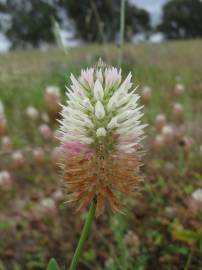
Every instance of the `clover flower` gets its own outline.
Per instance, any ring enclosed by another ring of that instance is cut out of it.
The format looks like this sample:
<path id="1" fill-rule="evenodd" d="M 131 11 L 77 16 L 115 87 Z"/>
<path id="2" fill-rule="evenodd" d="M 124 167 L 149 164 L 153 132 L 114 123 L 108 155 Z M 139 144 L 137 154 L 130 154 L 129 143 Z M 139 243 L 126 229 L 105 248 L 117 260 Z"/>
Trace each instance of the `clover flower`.
<path id="1" fill-rule="evenodd" d="M 38 111 L 35 107 L 31 106 L 28 106 L 26 109 L 26 115 L 32 120 L 37 120 L 39 116 L 39 112 Z"/>
<path id="2" fill-rule="evenodd" d="M 14 167 L 17 168 L 21 168 L 26 162 L 25 158 L 22 152 L 23 151 L 18 150 L 14 152 L 13 152 L 11 156 L 13 163 Z"/>
<path id="3" fill-rule="evenodd" d="M 61 98 L 60 91 L 59 87 L 55 86 L 49 86 L 46 88 L 45 97 L 45 103 L 49 117 L 51 120 L 55 120 L 57 117 L 61 109 L 60 105 L 58 104 L 61 102 Z"/>
<path id="4" fill-rule="evenodd" d="M 142 99 L 144 104 L 148 104 L 151 100 L 152 94 L 152 89 L 148 86 L 144 86 L 142 90 Z"/>
<path id="5" fill-rule="evenodd" d="M 1 143 L 1 147 L 4 152 L 8 152 L 11 151 L 13 146 L 11 138 L 8 136 L 4 136 L 3 138 L 2 136 Z"/>
<path id="6" fill-rule="evenodd" d="M 119 194 L 133 195 L 137 184 L 140 178 L 138 175 L 140 165 L 141 151 L 141 141 L 143 138 L 143 130 L 146 125 L 142 125 L 140 119 L 142 116 L 141 110 L 143 106 L 139 107 L 137 102 L 140 96 L 136 94 L 136 88 L 132 88 L 131 77 L 131 73 L 122 81 L 121 69 L 106 66 L 102 63 L 93 68 L 82 70 L 79 78 L 77 79 L 71 74 L 71 83 L 70 88 L 67 88 L 67 105 L 62 106 L 62 120 L 57 120 L 61 123 L 59 140 L 61 141 L 62 155 L 62 163 L 68 196 L 68 202 L 74 202 L 77 206 L 78 210 L 85 208 L 92 199 L 96 197 L 97 203 L 96 214 L 99 215 L 103 212 L 106 200 L 108 201 L 113 211 L 120 211 L 122 205 L 119 198 Z"/>
<path id="7" fill-rule="evenodd" d="M 13 180 L 9 172 L 7 171 L 0 171 L 0 190 L 7 191 L 11 190 L 13 187 Z"/>
<path id="8" fill-rule="evenodd" d="M 174 92 L 176 96 L 181 96 L 185 91 L 185 87 L 182 83 L 178 83 L 175 85 Z"/>
<path id="9" fill-rule="evenodd" d="M 197 201 L 202 203 L 202 189 L 200 188 L 196 190 L 192 193 L 192 197 Z"/>

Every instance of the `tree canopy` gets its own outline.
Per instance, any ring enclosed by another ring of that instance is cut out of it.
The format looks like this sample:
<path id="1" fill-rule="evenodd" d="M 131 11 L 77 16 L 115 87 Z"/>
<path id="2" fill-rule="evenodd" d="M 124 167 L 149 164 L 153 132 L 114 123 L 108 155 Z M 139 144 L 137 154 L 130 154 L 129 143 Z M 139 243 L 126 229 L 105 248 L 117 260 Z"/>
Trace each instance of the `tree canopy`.
<path id="1" fill-rule="evenodd" d="M 5 6 L 1 8 L 5 13 L 9 15 L 10 19 L 8 26 L 5 30 L 5 33 L 9 40 L 11 41 L 12 47 L 18 47 L 22 48 L 30 46 L 37 47 L 43 42 L 47 42 L 49 43 L 53 42 L 54 38 L 53 33 L 51 29 L 51 17 L 58 19 L 58 15 L 56 9 L 54 5 L 48 3 L 48 1 L 42 0 L 28 0 L 30 1 L 24 0 L 7 0 Z"/>
<path id="2" fill-rule="evenodd" d="M 121 0 L 83 0 L 79 2 L 72 0 L 61 0 L 60 3 L 67 12 L 70 18 L 72 18 L 75 23 L 76 29 L 79 37 L 87 41 L 92 42 L 96 41 L 97 42 L 102 41 L 103 38 L 106 41 L 114 41 L 117 36 L 119 32 L 120 24 L 120 8 Z M 126 15 L 126 19 L 125 36 L 127 40 L 130 40 L 134 34 L 141 32 L 145 32 L 150 30 L 150 17 L 148 12 L 135 6 L 130 4 L 126 0 L 126 7 L 125 11 Z"/>
<path id="3" fill-rule="evenodd" d="M 196 38 L 202 36 L 202 1 L 198 0 L 171 0 L 166 3 L 163 8 L 163 14 L 162 21 L 158 28 L 167 38 L 171 39 L 175 39 Z"/>
<path id="4" fill-rule="evenodd" d="M 9 22 L 4 30 L 5 35 L 7 36 L 14 48 L 37 47 L 44 43 L 50 43 L 54 41 L 54 37 L 52 27 L 51 18 L 53 18 L 60 23 L 61 21 L 61 12 L 65 14 L 66 18 L 70 18 L 74 22 L 76 36 L 87 42 L 93 42 L 108 41 L 114 41 L 117 37 L 119 33 L 120 21 L 120 4 L 121 0 L 84 0 L 80 1 L 70 0 L 54 0 L 50 1 L 44 0 L 6 0 L 5 4 L 1 4 L 0 10 L 9 16 Z M 127 40 L 130 40 L 136 33 L 149 31 L 150 27 L 150 18 L 148 13 L 144 10 L 140 9 L 126 1 L 126 27 L 125 36 Z M 0 29 L 3 28 L 0 21 Z"/>

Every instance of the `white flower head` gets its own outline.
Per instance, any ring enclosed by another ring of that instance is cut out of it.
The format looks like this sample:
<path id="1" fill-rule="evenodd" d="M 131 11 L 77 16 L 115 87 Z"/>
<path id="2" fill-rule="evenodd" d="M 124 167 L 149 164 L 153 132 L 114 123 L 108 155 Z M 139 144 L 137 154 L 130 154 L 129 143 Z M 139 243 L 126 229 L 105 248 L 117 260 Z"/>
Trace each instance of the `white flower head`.
<path id="1" fill-rule="evenodd" d="M 140 118 L 142 117 L 141 108 L 143 107 L 138 107 L 137 102 L 139 98 L 132 86 L 131 80 L 132 76 L 130 72 L 124 81 L 121 83 L 122 77 L 121 72 L 122 71 L 114 67 L 97 67 L 84 70 L 81 71 L 81 74 L 78 81 L 72 74 L 70 78 L 72 82 L 71 89 L 67 88 L 67 95 L 68 97 L 67 106 L 63 106 L 62 114 L 63 118 L 60 130 L 61 134 L 60 139 L 64 143 L 68 140 L 71 142 L 85 142 L 89 145 L 92 142 L 97 142 L 97 138 L 101 137 L 105 137 L 106 141 L 111 141 L 111 146 L 114 150 L 126 152 L 130 151 L 132 152 L 137 150 L 136 148 L 137 142 L 143 134 L 144 125 L 140 125 Z"/>
<path id="2" fill-rule="evenodd" d="M 71 84 L 67 91 L 67 105 L 62 106 L 62 120 L 59 120 L 60 126 L 59 134 L 58 138 L 61 142 L 62 156 L 62 165 L 64 172 L 64 178 L 67 182 L 68 202 L 79 202 L 79 209 L 84 208 L 92 198 L 97 197 L 97 207 L 96 211 L 98 215 L 103 211 L 105 198 L 110 202 L 111 208 L 115 211 L 119 211 L 120 207 L 120 202 L 114 193 L 117 191 L 128 194 L 133 194 L 134 189 L 139 178 L 137 175 L 139 171 L 141 142 L 143 138 L 144 131 L 143 130 L 146 125 L 141 124 L 142 106 L 138 106 L 139 95 L 136 94 L 136 88 L 132 88 L 132 76 L 130 72 L 126 78 L 122 80 L 121 70 L 114 67 L 108 67 L 104 65 L 100 65 L 90 69 L 82 70 L 78 80 L 71 74 Z"/>
<path id="3" fill-rule="evenodd" d="M 39 113 L 37 109 L 36 108 L 32 106 L 28 106 L 26 109 L 26 113 L 29 118 L 34 120 L 38 118 L 39 117 Z"/>
<path id="4" fill-rule="evenodd" d="M 47 86 L 46 91 L 46 93 L 52 95 L 56 96 L 60 96 L 60 90 L 58 86 Z"/>
<path id="5" fill-rule="evenodd" d="M 196 190 L 192 193 L 192 197 L 197 201 L 202 203 L 202 189 L 200 188 Z"/>

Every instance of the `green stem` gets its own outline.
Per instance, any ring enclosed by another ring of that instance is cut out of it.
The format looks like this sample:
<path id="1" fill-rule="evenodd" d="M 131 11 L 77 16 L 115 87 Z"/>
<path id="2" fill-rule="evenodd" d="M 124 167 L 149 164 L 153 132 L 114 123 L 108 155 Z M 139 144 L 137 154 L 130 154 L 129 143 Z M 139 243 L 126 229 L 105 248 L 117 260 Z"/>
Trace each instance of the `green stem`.
<path id="1" fill-rule="evenodd" d="M 186 264 L 184 268 L 184 270 L 188 270 L 190 266 L 194 251 L 194 245 L 192 245 L 188 258 Z"/>
<path id="2" fill-rule="evenodd" d="M 85 242 L 87 239 L 90 229 L 94 216 L 95 216 L 96 204 L 97 203 L 96 198 L 94 198 L 91 203 L 88 214 L 85 221 L 78 244 L 71 262 L 71 264 L 69 268 L 69 270 L 76 270 L 77 265 L 79 261 L 80 255 L 81 257 L 81 252 Z"/>
<path id="3" fill-rule="evenodd" d="M 119 67 L 122 63 L 122 57 L 123 51 L 122 53 L 124 40 L 125 23 L 125 4 L 126 0 L 121 0 L 121 4 L 120 17 L 120 42 L 119 47 L 120 45 L 119 52 L 119 63 L 118 61 Z"/>

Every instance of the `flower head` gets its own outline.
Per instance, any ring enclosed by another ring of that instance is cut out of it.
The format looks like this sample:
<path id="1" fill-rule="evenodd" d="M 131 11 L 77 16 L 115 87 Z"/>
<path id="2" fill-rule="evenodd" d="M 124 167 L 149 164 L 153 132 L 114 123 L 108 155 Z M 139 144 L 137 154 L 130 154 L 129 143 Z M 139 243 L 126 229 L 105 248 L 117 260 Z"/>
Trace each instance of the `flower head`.
<path id="1" fill-rule="evenodd" d="M 64 178 L 67 184 L 68 201 L 76 203 L 79 209 L 86 207 L 91 200 L 95 197 L 97 198 L 97 215 L 101 214 L 104 209 L 105 202 L 109 200 L 112 210 L 116 211 L 120 210 L 121 205 L 118 194 L 123 193 L 130 195 L 134 194 L 134 190 L 139 179 L 138 173 L 140 162 L 140 151 L 141 147 L 140 143 L 143 137 L 143 129 L 146 125 L 141 125 L 140 120 L 142 116 L 141 109 L 137 103 L 139 97 L 136 93 L 136 89 L 132 88 L 131 78 L 132 78 L 131 72 L 122 82 L 122 76 L 121 71 L 114 67 L 98 66 L 93 68 L 82 70 L 78 80 L 72 74 L 70 88 L 67 88 L 67 105 L 63 106 L 62 113 L 63 119 L 58 121 L 61 123 L 59 140 L 61 141 L 63 153 L 62 163 L 64 171 Z"/>
<path id="2" fill-rule="evenodd" d="M 197 201 L 201 202 L 202 204 L 202 189 L 200 188 L 196 190 L 192 193 L 192 197 Z"/>
<path id="3" fill-rule="evenodd" d="M 13 152 L 11 156 L 12 160 L 13 160 L 13 164 L 15 168 L 20 168 L 24 165 L 26 161 L 25 162 L 25 158 L 23 154 L 20 150 Z"/>
<path id="4" fill-rule="evenodd" d="M 0 190 L 7 191 L 12 189 L 13 187 L 13 180 L 9 172 L 7 171 L 0 171 Z"/>
<path id="5" fill-rule="evenodd" d="M 144 103 L 144 104 L 148 104 L 150 102 L 152 95 L 152 89 L 148 86 L 144 86 L 142 90 L 142 99 Z"/>
<path id="6" fill-rule="evenodd" d="M 59 87 L 55 86 L 48 86 L 46 89 L 45 98 L 45 102 L 47 110 L 49 117 L 51 120 L 55 120 L 57 117 L 59 113 L 61 108 L 59 104 L 60 104 L 61 100 L 60 90 Z"/>
<path id="7" fill-rule="evenodd" d="M 32 120 L 36 120 L 39 116 L 39 112 L 38 111 L 35 107 L 31 106 L 29 106 L 28 108 L 27 106 L 26 112 L 27 116 Z"/>
<path id="8" fill-rule="evenodd" d="M 177 96 L 181 96 L 184 92 L 185 90 L 185 86 L 183 84 L 179 83 L 178 82 L 175 86 L 175 87 L 174 91 Z"/>

